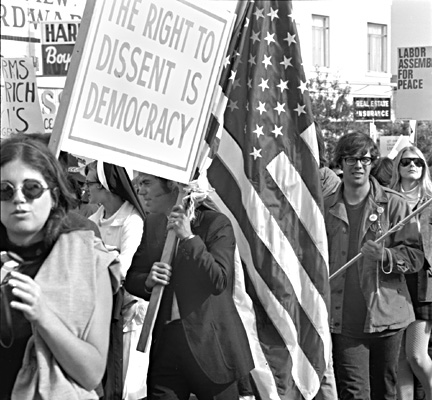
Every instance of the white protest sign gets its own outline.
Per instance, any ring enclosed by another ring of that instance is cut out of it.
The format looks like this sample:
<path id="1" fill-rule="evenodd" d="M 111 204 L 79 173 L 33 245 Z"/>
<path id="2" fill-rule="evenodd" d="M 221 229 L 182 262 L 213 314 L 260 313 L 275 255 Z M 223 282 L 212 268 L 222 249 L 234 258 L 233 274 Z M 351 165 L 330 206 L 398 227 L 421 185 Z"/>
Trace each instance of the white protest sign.
<path id="1" fill-rule="evenodd" d="M 396 105 L 395 112 L 396 118 L 402 119 L 425 120 L 432 120 L 432 46 L 422 47 L 398 48 L 398 67 L 397 90 L 395 94 Z"/>
<path id="2" fill-rule="evenodd" d="M 157 1 L 133 0 L 129 7 L 123 7 L 121 2 L 96 0 L 92 5 L 92 18 L 86 27 L 86 9 L 80 29 L 86 36 L 83 48 L 79 49 L 81 34 L 75 47 L 79 52 L 80 60 L 75 73 L 68 76 L 59 112 L 53 133 L 60 136 L 61 149 L 76 154 L 107 161 L 184 183 L 190 180 L 198 149 L 204 135 L 213 94 L 217 85 L 235 15 L 221 8 L 218 2 L 206 1 L 195 3 L 181 0 Z M 74 51 L 71 70 L 77 57 Z"/>
<path id="3" fill-rule="evenodd" d="M 3 86 L 2 95 L 2 137 L 7 137 L 14 133 L 44 133 L 44 130 L 35 73 L 32 60 L 30 57 L 12 59 L 8 58 L 1 58 L 1 73 Z"/>
<path id="4" fill-rule="evenodd" d="M 380 154 L 382 158 L 386 156 L 392 159 L 396 157 L 398 151 L 407 146 L 413 145 L 409 140 L 409 136 L 398 135 L 400 136 L 380 136 Z"/>

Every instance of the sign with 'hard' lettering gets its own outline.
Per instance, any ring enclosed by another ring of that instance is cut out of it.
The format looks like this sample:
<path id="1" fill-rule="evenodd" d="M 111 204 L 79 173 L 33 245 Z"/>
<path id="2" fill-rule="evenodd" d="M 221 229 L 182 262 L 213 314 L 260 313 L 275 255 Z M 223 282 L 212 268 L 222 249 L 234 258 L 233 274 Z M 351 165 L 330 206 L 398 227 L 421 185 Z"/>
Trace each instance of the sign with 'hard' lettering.
<path id="1" fill-rule="evenodd" d="M 420 47 L 398 48 L 398 65 L 397 88 L 395 95 L 395 110 L 396 118 L 403 119 L 426 120 L 432 120 L 432 46 L 426 47 Z"/>
<path id="2" fill-rule="evenodd" d="M 43 21 L 40 23 L 41 27 L 42 61 L 43 69 L 43 76 L 65 76 L 67 75 L 74 47 L 78 33 L 80 23 L 76 21 L 59 21 L 49 22 Z"/>
<path id="3" fill-rule="evenodd" d="M 380 120 L 390 120 L 391 116 L 391 99 L 386 97 L 386 98 L 355 97 L 354 97 L 353 101 L 354 107 L 354 116 L 355 120 L 363 120 L 367 121 Z"/>
<path id="4" fill-rule="evenodd" d="M 198 150 L 203 138 L 210 114 L 210 107 L 219 79 L 227 45 L 232 29 L 235 15 L 213 1 L 191 2 L 183 0 L 151 1 L 132 0 L 128 7 L 115 0 L 94 0 L 87 3 L 66 84 L 53 132 L 54 142 L 58 136 L 61 149 L 84 156 L 111 162 L 130 168 L 185 183 L 191 179 Z"/>
<path id="5" fill-rule="evenodd" d="M 32 59 L 28 57 L 22 58 L 5 58 L 1 57 L 1 64 L 2 92 L 1 100 L 1 137 L 4 138 L 16 133 L 44 133 L 44 131 L 35 73 Z"/>

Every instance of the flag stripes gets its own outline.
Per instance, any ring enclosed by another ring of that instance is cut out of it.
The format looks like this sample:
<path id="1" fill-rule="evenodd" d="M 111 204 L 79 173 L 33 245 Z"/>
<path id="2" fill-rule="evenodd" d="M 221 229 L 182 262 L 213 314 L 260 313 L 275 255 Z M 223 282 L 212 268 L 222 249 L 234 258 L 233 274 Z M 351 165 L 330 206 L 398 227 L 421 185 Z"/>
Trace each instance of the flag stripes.
<path id="1" fill-rule="evenodd" d="M 329 295 L 327 241 L 322 210 L 322 197 L 318 165 L 318 147 L 305 76 L 301 62 L 300 49 L 290 1 L 262 1 L 241 3 L 242 12 L 238 17 L 220 81 L 221 90 L 213 110 L 212 122 L 206 136 L 207 154 L 216 154 L 207 171 L 208 182 L 217 190 L 211 196 L 215 203 L 232 221 L 238 245 L 238 258 L 236 262 L 236 280 L 235 301 L 248 335 L 256 367 L 251 373 L 262 400 L 312 400 L 317 393 L 330 356 L 330 333 L 328 325 L 328 309 Z M 208 166 L 208 158 L 200 164 Z"/>
<path id="2" fill-rule="evenodd" d="M 311 398 L 311 393 L 316 392 L 329 352 L 328 346 L 329 342 L 326 306 L 321 296 L 300 264 L 287 239 L 250 183 L 243 171 L 241 151 L 230 135 L 224 132 L 216 158 L 207 172 L 209 182 L 216 187 L 217 194 L 223 199 L 232 216 L 231 221 L 242 221 L 241 228 L 236 234 L 237 241 L 239 232 L 245 236 L 245 241 L 239 248 L 243 260 L 250 259 L 245 263 L 248 276 L 252 283 L 257 295 L 257 300 L 262 306 L 289 352 L 286 356 L 292 357 L 293 368 L 289 372 L 305 398 Z M 275 353 L 270 347 L 265 361 L 271 366 L 275 364 L 279 365 L 281 356 L 280 350 Z M 288 368 L 282 363 L 282 369 L 276 368 L 278 375 Z M 318 362 L 314 361 L 318 353 L 322 354 Z M 302 326 L 301 334 L 297 330 L 297 326 Z M 314 245 L 306 254 L 313 253 Z M 247 246 L 247 252 L 244 243 L 252 243 Z M 243 199 L 241 204 L 237 199 Z M 270 340 L 275 341 L 274 335 Z M 223 181 L 223 185 L 216 184 Z M 316 272 L 321 271 L 317 267 Z M 308 310 L 307 316 L 304 310 Z"/>

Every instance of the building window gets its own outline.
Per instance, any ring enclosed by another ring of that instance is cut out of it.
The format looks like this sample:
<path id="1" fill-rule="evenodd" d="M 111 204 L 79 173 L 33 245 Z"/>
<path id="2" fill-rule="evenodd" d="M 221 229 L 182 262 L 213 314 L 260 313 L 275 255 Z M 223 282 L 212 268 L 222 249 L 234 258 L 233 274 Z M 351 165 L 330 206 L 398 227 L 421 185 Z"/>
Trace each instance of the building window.
<path id="1" fill-rule="evenodd" d="M 387 72 L 387 26 L 385 25 L 368 23 L 368 71 L 381 72 Z"/>
<path id="2" fill-rule="evenodd" d="M 312 15 L 312 39 L 313 51 L 312 57 L 313 65 L 321 67 L 329 67 L 329 16 Z"/>

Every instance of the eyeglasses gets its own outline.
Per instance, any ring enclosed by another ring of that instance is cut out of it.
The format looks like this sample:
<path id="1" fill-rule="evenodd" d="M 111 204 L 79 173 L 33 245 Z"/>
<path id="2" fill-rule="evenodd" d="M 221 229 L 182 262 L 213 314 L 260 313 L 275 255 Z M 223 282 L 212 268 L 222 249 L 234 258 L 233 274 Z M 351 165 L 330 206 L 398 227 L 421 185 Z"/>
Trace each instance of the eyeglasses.
<path id="1" fill-rule="evenodd" d="M 372 158 L 368 157 L 359 157 L 361 158 L 353 157 L 345 157 L 343 158 L 348 166 L 353 166 L 357 164 L 357 161 L 360 161 L 362 165 L 366 166 L 371 164 L 372 160 Z"/>
<path id="2" fill-rule="evenodd" d="M 30 179 L 24 181 L 23 185 L 16 187 L 13 186 L 10 182 L 2 181 L 0 185 L 0 201 L 8 201 L 12 199 L 16 191 L 20 190 L 26 198 L 28 200 L 34 200 L 40 198 L 45 191 L 50 189 L 48 187 L 44 187 L 39 181 Z"/>
<path id="3" fill-rule="evenodd" d="M 424 167 L 425 165 L 424 161 L 420 158 L 402 158 L 399 163 L 401 166 L 405 167 L 409 166 L 412 161 L 416 167 Z"/>

